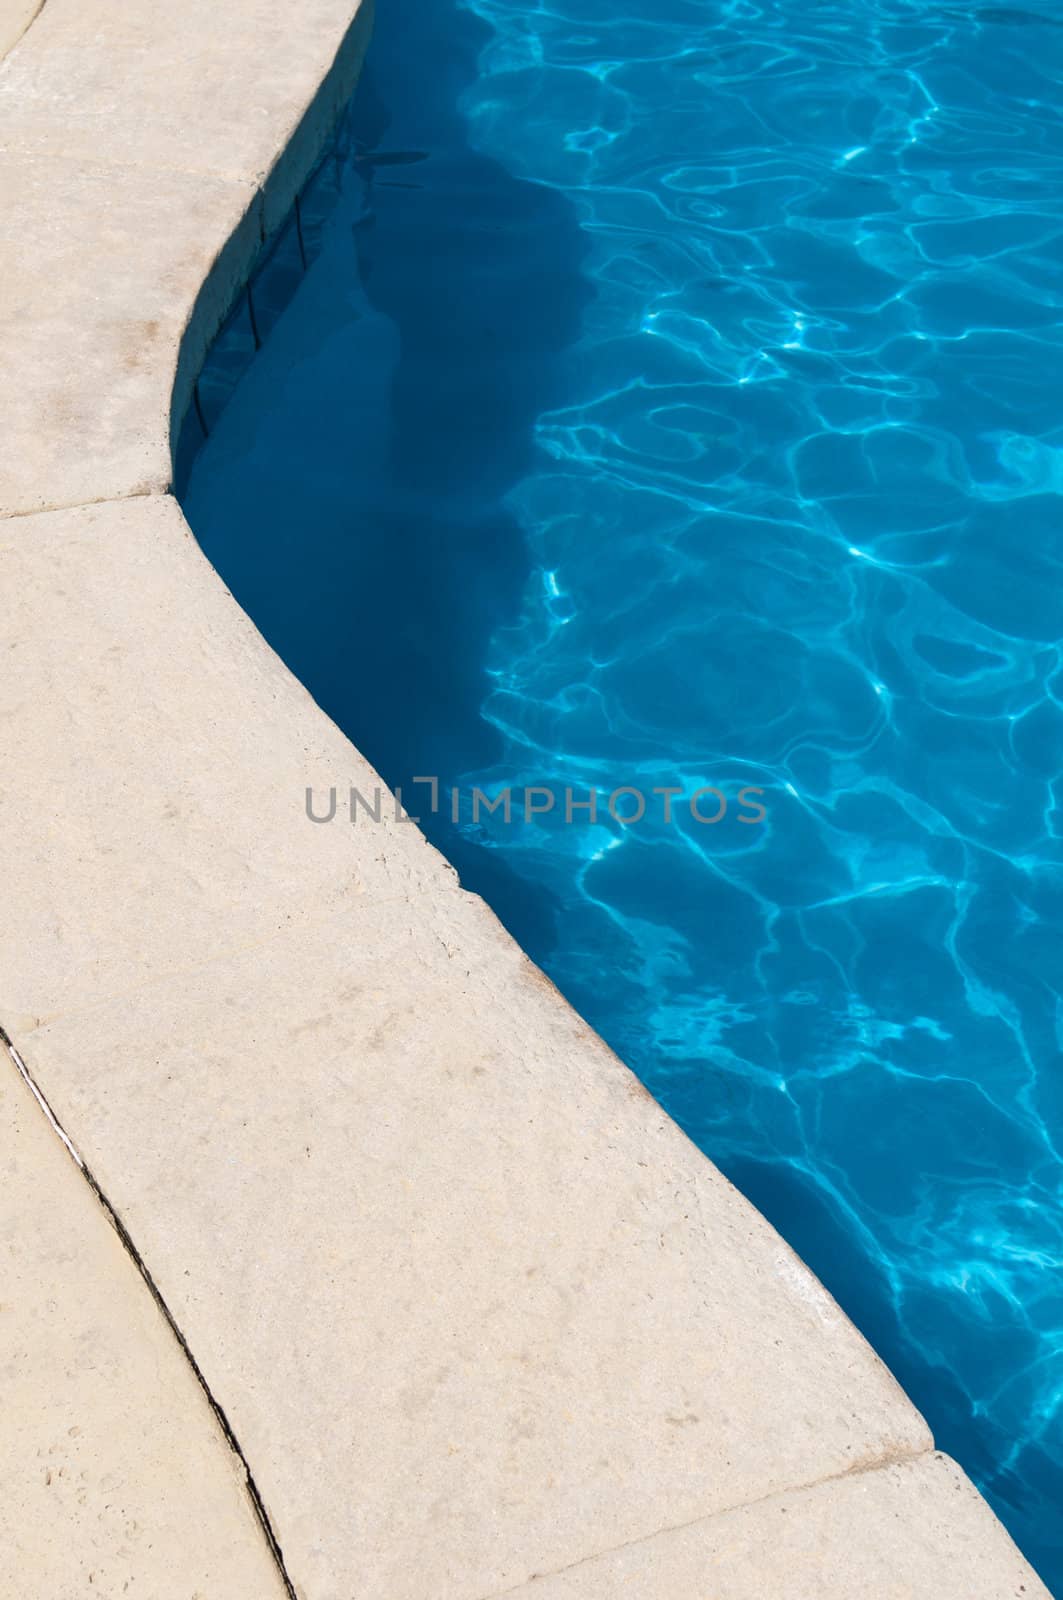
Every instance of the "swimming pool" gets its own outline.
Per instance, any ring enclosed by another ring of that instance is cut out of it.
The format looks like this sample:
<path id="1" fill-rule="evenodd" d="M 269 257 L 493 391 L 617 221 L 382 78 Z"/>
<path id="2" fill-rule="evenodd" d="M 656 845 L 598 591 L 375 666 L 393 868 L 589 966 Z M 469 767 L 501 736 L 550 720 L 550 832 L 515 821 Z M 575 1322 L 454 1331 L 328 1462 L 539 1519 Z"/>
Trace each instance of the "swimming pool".
<path id="1" fill-rule="evenodd" d="M 1060 768 L 1063 749 L 1063 390 L 1057 366 L 1063 346 L 1063 26 L 1047 4 L 974 9 L 919 0 L 629 0 L 622 12 L 600 0 L 415 0 L 400 17 L 384 0 L 368 68 L 343 140 L 207 365 L 197 404 L 206 431 L 182 497 L 204 549 L 271 642 L 392 785 L 438 774 L 444 802 L 424 827 L 690 1134 L 792 1242 L 871 1340 L 1055 1590 L 1063 1596 L 1063 1247 Z M 531 787 L 556 797 L 551 811 L 472 814 L 472 796 Z M 605 801 L 618 788 L 650 798 L 638 822 L 615 821 Z M 763 821 L 737 810 L 742 786 L 762 789 Z"/>

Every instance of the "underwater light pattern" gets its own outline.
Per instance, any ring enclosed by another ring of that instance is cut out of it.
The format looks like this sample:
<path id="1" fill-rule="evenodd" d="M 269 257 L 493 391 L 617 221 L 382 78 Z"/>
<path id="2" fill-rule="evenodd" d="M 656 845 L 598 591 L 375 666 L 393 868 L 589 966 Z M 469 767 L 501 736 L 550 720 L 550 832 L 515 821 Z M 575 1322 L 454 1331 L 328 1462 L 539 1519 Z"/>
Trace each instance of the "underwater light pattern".
<path id="1" fill-rule="evenodd" d="M 420 0 L 381 10 L 369 66 L 339 153 L 304 204 L 301 227 L 318 230 L 310 269 L 283 313 L 264 272 L 258 310 L 269 336 L 223 410 L 215 406 L 248 328 L 232 324 L 201 383 L 207 439 L 193 466 L 185 506 L 207 553 L 295 672 L 393 785 L 430 772 L 463 794 L 456 827 L 446 805 L 424 825 L 533 955 L 686 1129 L 805 1257 L 881 1354 L 1049 1582 L 1063 1595 L 1063 938 L 1063 377 L 1063 20 L 1039 0 L 1021 9 L 893 0 Z M 531 786 L 558 797 L 550 811 L 472 812 L 467 796 Z M 761 820 L 738 809 L 741 788 L 760 790 Z"/>

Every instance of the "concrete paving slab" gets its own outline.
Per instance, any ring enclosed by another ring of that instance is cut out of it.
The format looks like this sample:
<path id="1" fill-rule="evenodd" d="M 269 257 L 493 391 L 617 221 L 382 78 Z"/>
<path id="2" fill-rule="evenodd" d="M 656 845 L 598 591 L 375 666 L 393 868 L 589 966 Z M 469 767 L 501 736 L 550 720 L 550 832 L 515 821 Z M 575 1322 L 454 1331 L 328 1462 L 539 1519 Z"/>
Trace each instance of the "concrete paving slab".
<path id="1" fill-rule="evenodd" d="M 19 51 L 0 73 L 0 144 L 19 152 L 138 165 L 151 170 L 206 174 L 263 185 L 313 105 L 311 121 L 318 148 L 353 89 L 368 36 L 371 4 L 360 8 L 351 0 L 300 0 L 299 6 L 279 6 L 275 0 L 245 0 L 225 7 L 222 27 L 216 0 L 186 0 L 179 6 L 161 5 L 155 0 L 49 0 L 34 26 L 32 48 Z M 290 153 L 306 170 L 315 153 L 298 148 Z M 293 197 L 277 197 L 283 214 Z"/>
<path id="2" fill-rule="evenodd" d="M 4 57 L 22 37 L 41 9 L 44 0 L 0 0 L 0 60 Z"/>
<path id="3" fill-rule="evenodd" d="M 947 1456 L 935 1455 L 863 1473 L 853 1474 L 798 1492 L 774 1497 L 609 1553 L 512 1591 L 510 1600 L 616 1600 L 624 1595 L 646 1600 L 863 1600 L 915 1600 L 915 1596 L 955 1600 L 1051 1600 L 969 1480 Z"/>
<path id="4" fill-rule="evenodd" d="M 297 1587 L 328 1600 L 356 1591 L 365 1600 L 477 1600 L 586 1555 L 778 1489 L 931 1447 L 925 1424 L 820 1286 L 514 947 L 482 903 L 453 890 L 447 900 L 360 901 L 330 921 L 31 1032 L 23 1050 L 61 1116 L 78 1134 L 152 1268 L 249 1457 Z"/>
<path id="5" fill-rule="evenodd" d="M 208 564 L 171 497 L 139 498 L 0 522 L 0 593 L 18 599 L 0 610 L 0 736 L 6 759 L 0 774 L 0 846 L 7 922 L 0 936 L 0 1018 L 10 1030 L 145 984 L 166 971 L 191 969 L 226 951 L 267 942 L 289 924 L 322 919 L 370 888 L 385 899 L 409 893 L 415 865 L 422 893 L 454 876 L 415 828 L 382 818 L 381 824 L 316 826 L 305 818 L 305 790 L 311 784 L 357 785 L 368 795 L 376 777 L 265 644 Z"/>
<path id="6" fill-rule="evenodd" d="M 0 1016 L 120 1211 L 241 1441 L 304 1600 L 485 1600 L 623 1546 L 639 1548 L 676 1523 L 719 1521 L 821 1482 L 803 1517 L 859 1600 L 894 1600 L 888 1561 L 846 1570 L 827 1511 L 840 1489 L 927 1454 L 929 1434 L 897 1386 L 816 1282 L 571 1011 L 414 829 L 394 821 L 316 826 L 303 815 L 305 786 L 373 789 L 374 775 L 266 647 L 199 553 L 166 487 L 171 388 L 179 417 L 204 348 L 253 257 L 307 172 L 357 66 L 367 13 L 350 0 L 250 0 L 168 7 L 144 0 L 53 0 L 0 69 L 0 355 L 7 381 L 0 407 L 0 732 L 6 757 L 0 776 Z M 20 1488 L 11 1498 L 24 1537 L 66 1542 L 51 1594 L 82 1593 L 102 1534 L 73 1509 L 53 1518 Z M 725 1598 L 789 1590 L 773 1549 L 737 1523 Z M 888 1517 L 945 1515 L 940 1490 L 928 1483 L 850 1514 L 875 1550 L 892 1551 Z M 225 1486 L 197 1467 L 166 1510 L 197 1541 L 203 1521 L 228 1516 Z M 132 1394 L 155 1345 L 116 1292 L 92 1323 L 112 1311 Z M 913 1592 L 955 1594 L 920 1533 L 899 1566 Z M 1011 1582 L 992 1516 L 956 1511 L 995 1579 Z M 100 1390 L 129 1463 L 154 1471 L 156 1430 L 130 1440 L 123 1412 Z M 205 1571 L 197 1600 L 241 1600 L 244 1567 Z M 659 1571 L 701 1583 L 699 1559 L 668 1543 Z M 175 1377 L 180 1438 L 184 1450 L 195 1418 Z M 69 1376 L 73 1394 L 97 1395 L 92 1365 Z M 16 1204 L 31 1236 L 40 1223 L 32 1195 Z M 82 1307 L 62 1305 L 56 1327 L 77 1330 Z M 21 1467 L 0 1455 L 3 1492 Z M 109 1461 L 105 1440 L 77 1468 Z M 27 1395 L 52 1380 L 27 1368 Z M 140 1590 L 170 1600 L 165 1579 Z"/>
<path id="7" fill-rule="evenodd" d="M 0 516 L 46 507 L 163 490 L 170 482 L 169 409 L 179 345 L 200 287 L 211 273 L 219 320 L 259 243 L 254 186 L 145 170 L 133 184 L 122 169 L 4 152 L 0 135 L 0 367 L 6 377 L 0 395 Z M 212 324 L 204 318 L 200 336 L 204 346 Z"/>
<path id="8" fill-rule="evenodd" d="M 229 1448 L 181 1349 L 92 1192 L 0 1046 L 0 1487 L 0 1594 L 32 1600 L 139 1595 L 148 1600 L 283 1600 L 285 1590 L 249 1500 L 241 1461 Z"/>
<path id="9" fill-rule="evenodd" d="M 925 1424 L 820 1286 L 572 1011 L 411 826 L 308 822 L 303 791 L 372 775 L 238 612 L 166 500 L 141 499 L 21 519 L 0 529 L 0 583 L 21 602 L 4 620 L 18 670 L 3 676 L 4 747 L 22 754 L 2 783 L 0 870 L 10 891 L 0 948 L 0 1007 L 39 1080 L 122 1214 L 247 1451 L 296 1580 L 314 1600 L 359 1593 L 367 1600 L 474 1600 L 587 1554 L 794 1484 L 930 1448 Z"/>

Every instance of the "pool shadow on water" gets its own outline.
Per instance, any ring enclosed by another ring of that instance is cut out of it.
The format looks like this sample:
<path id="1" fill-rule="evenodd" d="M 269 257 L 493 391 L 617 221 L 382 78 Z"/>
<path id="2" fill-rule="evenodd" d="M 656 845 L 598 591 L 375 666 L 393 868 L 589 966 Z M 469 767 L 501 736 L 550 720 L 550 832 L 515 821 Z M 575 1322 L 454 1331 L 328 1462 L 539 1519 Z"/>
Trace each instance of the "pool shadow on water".
<path id="1" fill-rule="evenodd" d="M 444 785 L 497 759 L 499 735 L 479 713 L 488 687 L 485 664 L 491 634 L 516 616 L 530 570 L 523 530 L 505 507 L 506 492 L 534 467 L 536 417 L 561 397 L 563 356 L 577 338 L 591 289 L 581 272 L 586 245 L 570 204 L 554 190 L 521 180 L 473 149 L 460 102 L 489 29 L 448 0 L 426 1 L 417 14 L 418 50 L 407 49 L 411 20 L 383 7 L 352 113 L 340 192 L 313 265 L 218 419 L 193 465 L 182 501 L 203 549 L 274 648 L 392 787 L 431 773 Z M 421 788 L 407 799 L 469 887 L 481 893 L 542 952 L 554 915 L 549 897 L 513 875 L 495 854 L 468 845 L 441 817 L 426 816 Z M 343 786 L 350 774 L 321 774 Z"/>
<path id="2" fill-rule="evenodd" d="M 507 494 L 538 467 L 537 418 L 581 392 L 570 358 L 589 299 L 588 238 L 564 194 L 519 178 L 477 151 L 461 103 L 489 30 L 454 0 L 414 0 L 409 7 L 384 6 L 351 121 L 352 147 L 330 164 L 300 218 L 313 235 L 306 278 L 291 233 L 285 246 L 298 289 L 286 308 L 258 306 L 267 341 L 224 407 L 204 405 L 210 436 L 195 460 L 183 504 L 208 556 L 274 648 L 392 786 L 435 773 L 442 786 L 502 762 L 501 737 L 482 716 L 492 635 L 517 618 L 533 567 L 523 529 L 507 509 Z M 871 1341 L 933 1424 L 938 1442 L 976 1476 L 1044 1572 L 1060 1568 L 1058 1509 L 1063 1486 L 1051 1432 L 1057 1403 L 1038 1372 L 1055 1354 L 1055 1303 L 990 1318 L 980 1313 L 977 1282 L 964 1305 L 963 1258 L 948 1242 L 925 1263 L 909 1261 L 899 1219 L 919 1238 L 920 1208 L 898 1192 L 896 1212 L 838 1202 L 842 1189 L 817 1175 L 799 1123 L 789 1130 L 752 1083 L 729 1107 L 708 1053 L 720 973 L 736 993 L 732 1033 L 745 1059 L 775 1060 L 775 1012 L 733 958 L 738 927 L 749 949 L 759 949 L 760 892 L 696 897 L 689 862 L 668 891 L 655 873 L 623 883 L 620 855 L 596 867 L 597 900 L 573 887 L 564 945 L 553 937 L 562 912 L 549 891 L 505 865 L 512 852 L 470 845 L 440 816 L 423 816 L 426 832 L 642 1075 L 664 1106 L 780 1230 Z M 663 1033 L 686 992 L 642 975 L 652 922 L 696 953 L 692 1018 L 708 1018 L 704 1060 L 679 1073 Z M 984 1139 L 980 1119 L 941 1132 L 944 1155 L 925 1151 L 925 1181 L 973 1181 L 964 1141 Z M 870 1108 L 836 1099 L 831 1160 L 842 1174 L 860 1169 Z M 770 421 L 770 385 L 730 389 L 753 462 L 777 422 Z M 795 545 L 775 549 L 778 573 L 755 600 L 766 611 L 803 578 Z M 794 637 L 812 659 L 832 613 L 796 602 Z M 804 837 L 818 862 L 832 854 L 822 838 L 796 831 L 777 862 L 782 875 L 799 868 Z M 898 836 L 898 882 L 907 882 L 910 859 L 937 859 L 919 830 Z M 784 1057 L 816 1066 L 817 1030 L 793 1029 Z M 837 686 L 836 722 L 823 725 L 848 749 L 848 665 Z M 969 1023 L 959 1010 L 939 1035 L 960 1058 Z M 696 702 L 660 738 L 696 739 Z M 610 575 L 624 597 L 655 564 Z M 741 575 L 718 593 L 749 618 Z M 909 1011 L 925 1020 L 924 988 L 909 981 Z M 803 936 L 787 947 L 801 975 L 808 955 Z M 624 906 L 632 917 L 628 961 L 618 931 Z M 847 886 L 851 865 L 842 854 L 828 864 Z M 344 786 L 353 774 L 321 772 L 319 784 Z M 304 826 L 302 794 L 292 795 L 293 827 Z M 720 544 L 711 560 L 721 577 L 731 548 Z M 804 586 L 816 587 L 819 557 L 809 557 Z M 531 141 L 565 134 L 548 119 Z M 779 904 L 797 904 L 800 891 L 785 882 Z M 515 103 L 498 90 L 500 126 Z M 773 573 L 770 540 L 756 570 Z M 970 571 L 971 543 L 951 572 Z M 844 994 L 862 1001 L 859 972 Z M 772 759 L 772 741 L 748 746 Z"/>

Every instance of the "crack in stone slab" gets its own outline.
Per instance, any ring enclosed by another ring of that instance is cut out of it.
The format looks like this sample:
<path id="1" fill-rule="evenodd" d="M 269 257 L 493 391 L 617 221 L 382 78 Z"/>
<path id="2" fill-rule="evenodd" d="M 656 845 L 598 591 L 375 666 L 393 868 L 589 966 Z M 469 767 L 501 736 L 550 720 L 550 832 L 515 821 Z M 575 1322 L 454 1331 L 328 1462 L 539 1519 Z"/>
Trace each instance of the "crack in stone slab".
<path id="1" fill-rule="evenodd" d="M 137 487 L 119 495 L 104 495 L 97 497 L 66 502 L 58 502 L 29 507 L 20 507 L 0 512 L 0 523 L 63 511 L 76 510 L 92 506 L 119 503 L 129 499 L 146 498 L 161 498 L 169 496 L 171 492 L 169 486 L 155 488 Z"/>
<path id="2" fill-rule="evenodd" d="M 677 1524 L 669 1524 L 652 1531 L 590 1553 L 560 1567 L 532 1573 L 514 1585 L 479 1596 L 475 1600 L 503 1600 L 528 1588 L 535 1583 L 561 1576 L 625 1550 L 632 1549 L 657 1539 L 703 1525 L 710 1525 L 718 1519 L 767 1504 L 791 1495 L 802 1494 L 823 1486 L 878 1472 L 900 1464 L 916 1462 L 939 1454 L 934 1445 L 924 1449 L 888 1451 L 875 1460 L 856 1464 L 839 1472 L 827 1474 L 819 1478 L 790 1484 L 749 1500 L 736 1502 Z"/>
<path id="3" fill-rule="evenodd" d="M 0 61 L 5 60 L 11 53 L 24 39 L 38 19 L 44 9 L 47 0 L 41 0 L 30 17 L 26 21 L 18 34 L 9 42 L 5 48 L 0 49 Z"/>
<path id="4" fill-rule="evenodd" d="M 111 1204 L 90 1168 L 78 1151 L 31 1074 L 25 1061 L 4 1028 L 0 1024 L 0 1041 L 43 1114 L 85 1179 L 173 1334 L 204 1394 L 212 1412 L 228 1445 L 241 1464 L 248 1493 L 257 1520 L 289 1600 L 301 1600 L 284 1563 L 283 1553 L 246 1457 L 224 1410 L 213 1394 L 181 1330 L 152 1277 L 129 1232 Z"/>

